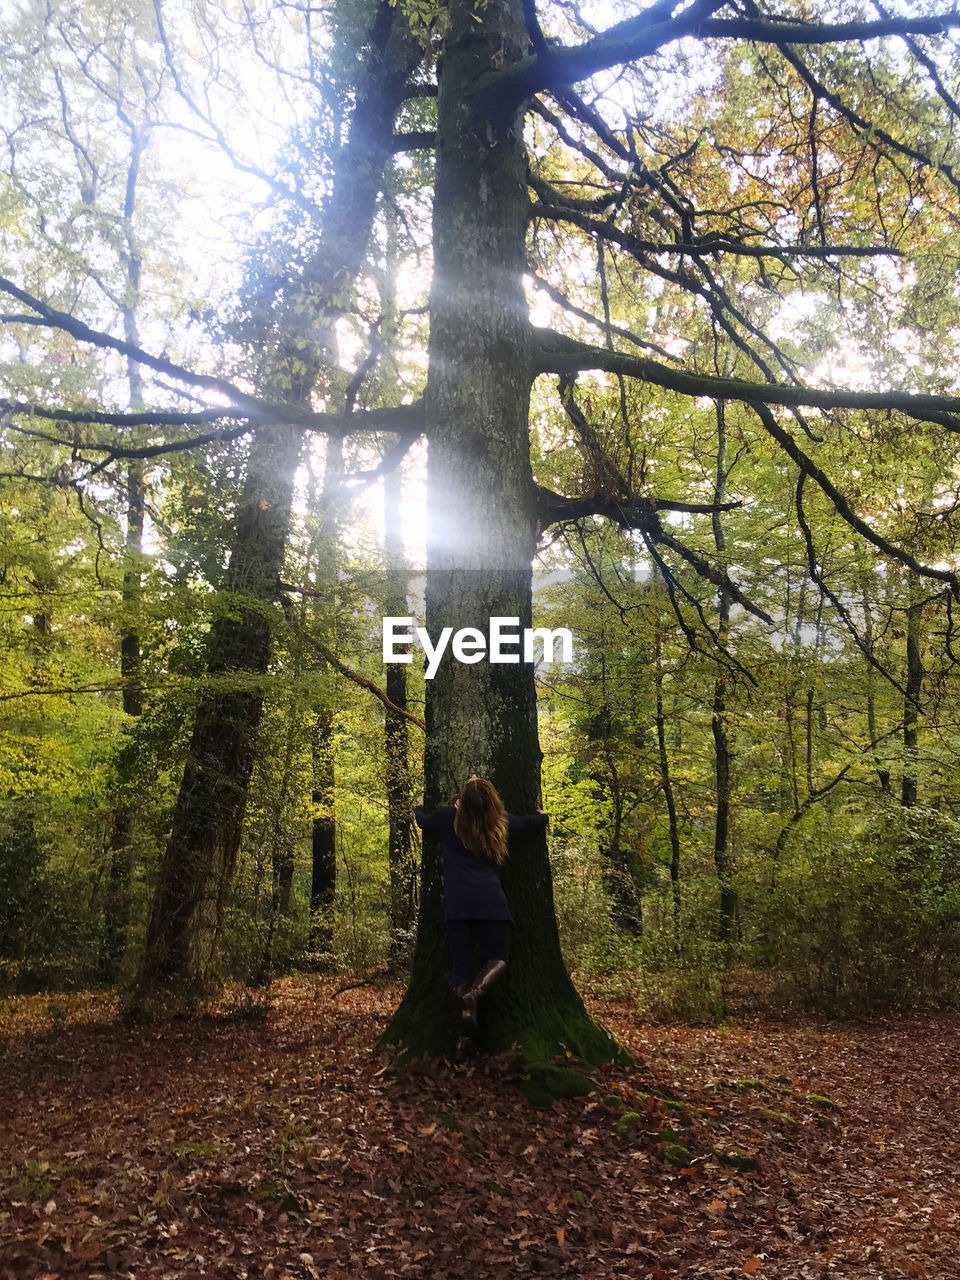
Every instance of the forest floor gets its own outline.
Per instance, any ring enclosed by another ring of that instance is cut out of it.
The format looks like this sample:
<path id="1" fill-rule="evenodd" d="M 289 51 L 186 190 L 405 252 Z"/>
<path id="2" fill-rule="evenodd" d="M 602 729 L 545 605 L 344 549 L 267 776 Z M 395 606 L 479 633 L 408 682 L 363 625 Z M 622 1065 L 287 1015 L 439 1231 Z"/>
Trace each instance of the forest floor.
<path id="1" fill-rule="evenodd" d="M 395 986 L 334 993 L 334 984 L 303 979 L 275 982 L 266 1011 L 235 994 L 207 1017 L 130 1030 L 119 1024 L 108 996 L 23 998 L 0 1003 L 0 1278 L 64 1278 L 346 1280 L 368 1277 L 444 1278 L 754 1276 L 761 1280 L 960 1277 L 960 1017 L 938 1014 L 856 1023 L 743 1021 L 719 1027 L 643 1025 L 627 1002 L 593 1001 L 592 1008 L 641 1060 L 636 1067 L 598 1072 L 599 1091 L 533 1109 L 506 1058 L 420 1064 L 394 1076 L 374 1042 L 400 994 Z"/>

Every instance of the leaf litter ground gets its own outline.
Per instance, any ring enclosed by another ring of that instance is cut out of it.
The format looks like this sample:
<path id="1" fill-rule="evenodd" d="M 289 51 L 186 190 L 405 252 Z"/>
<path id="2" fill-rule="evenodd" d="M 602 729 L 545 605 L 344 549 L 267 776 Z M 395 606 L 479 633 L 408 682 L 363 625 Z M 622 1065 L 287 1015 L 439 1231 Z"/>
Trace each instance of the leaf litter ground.
<path id="1" fill-rule="evenodd" d="M 267 1013 L 235 999 L 204 1017 L 132 1030 L 119 1025 L 109 997 L 19 999 L 0 1006 L 0 1278 L 132 1277 L 136 1280 L 425 1278 L 754 1276 L 781 1280 L 960 1277 L 960 1199 L 955 1176 L 960 1150 L 960 1018 L 942 1014 L 859 1024 L 748 1021 L 719 1028 L 640 1025 L 627 1002 L 595 1001 L 592 1008 L 641 1060 L 635 1068 L 597 1072 L 598 1091 L 535 1110 L 521 1092 L 509 1059 L 421 1063 L 396 1076 L 373 1047 L 400 993 L 396 986 L 334 993 L 333 983 L 286 980 L 273 985 Z"/>

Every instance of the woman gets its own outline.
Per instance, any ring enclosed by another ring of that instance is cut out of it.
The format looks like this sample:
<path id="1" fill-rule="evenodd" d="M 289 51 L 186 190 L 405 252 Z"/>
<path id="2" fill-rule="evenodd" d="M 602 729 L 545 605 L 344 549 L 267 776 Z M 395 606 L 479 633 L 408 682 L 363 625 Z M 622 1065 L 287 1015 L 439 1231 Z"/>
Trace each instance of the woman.
<path id="1" fill-rule="evenodd" d="M 445 928 L 451 963 L 451 985 L 460 1015 L 461 1035 L 457 1045 L 458 1055 L 466 1053 L 478 1032 L 477 1009 L 480 1000 L 506 970 L 512 918 L 500 880 L 500 868 L 507 854 L 507 833 L 547 825 L 547 815 L 542 812 L 526 816 L 508 815 L 494 786 L 488 781 L 473 773 L 463 786 L 453 806 L 442 806 L 428 815 L 420 804 L 415 808 L 416 823 L 425 831 L 437 831 L 442 855 Z M 473 947 L 479 951 L 482 965 L 474 972 Z"/>

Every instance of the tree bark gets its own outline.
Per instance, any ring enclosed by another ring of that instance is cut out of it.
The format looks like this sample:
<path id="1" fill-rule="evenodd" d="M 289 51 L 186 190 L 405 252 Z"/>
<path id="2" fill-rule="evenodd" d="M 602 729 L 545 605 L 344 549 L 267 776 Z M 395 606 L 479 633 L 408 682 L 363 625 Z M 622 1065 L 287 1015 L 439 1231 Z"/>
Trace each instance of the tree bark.
<path id="1" fill-rule="evenodd" d="M 527 210 L 522 122 L 516 112 L 498 132 L 478 113 L 472 94 L 481 76 L 523 57 L 529 43 L 520 0 L 477 8 L 465 0 L 451 0 L 440 71 L 434 221 L 434 257 L 426 408 L 429 439 L 427 629 L 435 637 L 442 626 L 486 628 L 490 616 L 517 617 L 520 627 L 531 626 L 532 560 L 536 544 L 535 490 L 529 458 L 530 332 L 523 288 Z M 460 663 L 447 656 L 427 688 L 425 774 L 427 808 L 449 800 L 474 770 L 490 779 L 514 813 L 532 812 L 540 800 L 540 761 L 533 668 L 524 664 Z M 560 951 L 545 836 L 542 831 L 516 837 L 503 879 L 515 921 L 510 966 L 482 1007 L 482 1044 L 501 1051 L 517 1044 L 528 1059 L 547 1059 L 564 1048 L 590 1061 L 612 1056 L 620 1047 L 589 1017 L 567 974 Z M 418 940 L 410 986 L 382 1039 L 412 1055 L 452 1051 L 456 1031 L 449 1007 L 447 958 L 443 941 L 440 868 L 435 840 L 424 839 Z"/>
<path id="2" fill-rule="evenodd" d="M 278 785 L 272 797 L 273 818 L 270 845 L 271 892 L 269 918 L 267 935 L 258 965 L 249 978 L 251 985 L 262 986 L 270 982 L 273 970 L 275 947 L 281 919 L 289 915 L 294 865 L 294 851 L 292 842 L 286 833 L 285 812 L 293 774 L 295 753 L 299 740 L 295 717 L 291 716 L 286 727 L 283 762 Z"/>
<path id="3" fill-rule="evenodd" d="M 330 913 L 335 901 L 337 877 L 336 851 L 334 728 L 334 713 L 328 707 L 319 711 L 315 719 L 312 747 L 313 769 L 312 803 L 314 814 L 311 824 L 311 850 L 310 939 L 311 949 L 319 964 L 331 953 L 333 934 Z"/>
<path id="4" fill-rule="evenodd" d="M 153 905 L 138 993 L 141 1002 L 159 990 L 186 995 L 198 994 L 217 983 L 216 950 L 226 902 L 240 844 L 248 785 L 252 771 L 264 692 L 264 678 L 270 653 L 271 609 L 282 565 L 292 499 L 292 482 L 300 451 L 300 429 L 282 427 L 259 434 L 251 451 L 243 500 L 239 510 L 222 609 L 212 628 L 208 652 L 208 690 L 200 699 L 172 828 Z"/>

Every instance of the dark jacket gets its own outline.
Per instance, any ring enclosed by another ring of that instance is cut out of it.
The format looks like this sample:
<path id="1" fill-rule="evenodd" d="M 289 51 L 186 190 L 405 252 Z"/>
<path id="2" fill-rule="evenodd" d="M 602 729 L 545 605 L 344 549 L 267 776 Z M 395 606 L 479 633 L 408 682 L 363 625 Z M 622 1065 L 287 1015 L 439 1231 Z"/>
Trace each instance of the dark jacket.
<path id="1" fill-rule="evenodd" d="M 500 878 L 500 867 L 488 859 L 467 849 L 454 830 L 455 807 L 443 805 L 428 815 L 419 804 L 414 811 L 417 824 L 424 830 L 438 832 L 443 865 L 443 879 L 446 920 L 465 919 L 512 920 Z M 508 815 L 509 831 L 514 832 L 547 825 L 547 814 Z"/>

